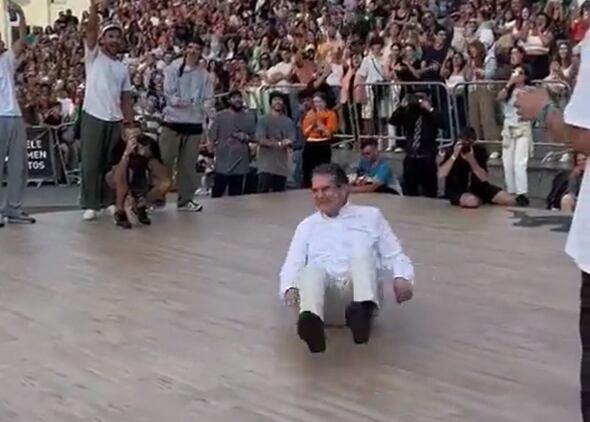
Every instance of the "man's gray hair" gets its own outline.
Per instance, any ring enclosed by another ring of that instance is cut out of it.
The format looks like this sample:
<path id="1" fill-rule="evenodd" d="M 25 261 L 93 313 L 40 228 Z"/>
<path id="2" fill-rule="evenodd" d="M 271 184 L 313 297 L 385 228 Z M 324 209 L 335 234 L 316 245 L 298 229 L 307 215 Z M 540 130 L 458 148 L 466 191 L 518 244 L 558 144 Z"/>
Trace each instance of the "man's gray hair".
<path id="1" fill-rule="evenodd" d="M 339 187 L 341 186 L 348 185 L 348 177 L 346 173 L 343 168 L 339 165 L 334 163 L 329 163 L 325 164 L 322 164 L 313 169 L 312 177 L 316 175 L 323 175 L 332 176 L 334 179 L 335 185 Z"/>

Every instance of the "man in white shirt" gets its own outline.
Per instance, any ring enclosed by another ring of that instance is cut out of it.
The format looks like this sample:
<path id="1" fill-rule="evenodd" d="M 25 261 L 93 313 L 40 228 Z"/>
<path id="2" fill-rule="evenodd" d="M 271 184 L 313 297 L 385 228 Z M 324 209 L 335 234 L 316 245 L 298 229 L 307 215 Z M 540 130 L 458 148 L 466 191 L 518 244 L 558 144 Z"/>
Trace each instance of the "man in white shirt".
<path id="1" fill-rule="evenodd" d="M 81 158 L 82 179 L 81 184 L 81 205 L 84 210 L 83 219 L 87 221 L 96 219 L 99 211 L 112 204 L 112 197 L 103 188 L 104 175 L 109 171 L 110 156 L 114 147 L 121 138 L 121 121 L 130 126 L 133 122 L 133 104 L 129 71 L 125 65 L 119 58 L 123 37 L 123 29 L 117 25 L 106 23 L 99 32 L 98 0 L 91 0 L 89 16 L 86 28 L 85 51 L 86 77 L 86 86 L 81 123 L 81 137 L 82 141 Z"/>
<path id="2" fill-rule="evenodd" d="M 322 164 L 314 170 L 312 178 L 312 195 L 317 212 L 304 220 L 297 227 L 280 274 L 280 296 L 288 306 L 299 305 L 298 334 L 307 344 L 312 354 L 325 351 L 324 315 L 326 292 L 336 290 L 340 297 L 350 302 L 345 313 L 346 324 L 351 330 L 356 344 L 368 343 L 372 319 L 379 306 L 380 280 L 393 280 L 393 287 L 398 303 L 411 299 L 413 291 L 414 270 L 411 261 L 404 253 L 390 226 L 380 211 L 375 207 L 353 205 L 348 202 L 349 192 L 348 179 L 344 170 L 335 164 Z"/>
<path id="3" fill-rule="evenodd" d="M 536 119 L 545 124 L 552 133 L 554 139 L 568 141 L 576 152 L 590 154 L 590 30 L 582 42 L 582 50 L 581 61 L 576 85 L 569 102 L 563 114 L 552 106 L 547 91 L 543 89 L 524 92 L 518 95 L 516 105 L 522 117 L 530 119 Z M 590 161 L 588 161 L 566 247 L 566 251 L 574 260 L 582 272 L 581 303 L 579 324 L 582 347 L 581 376 L 581 409 L 584 422 L 590 422 Z"/>
<path id="4" fill-rule="evenodd" d="M 11 223 L 35 223 L 34 219 L 21 210 L 27 179 L 26 129 L 16 94 L 15 79 L 16 70 L 20 64 L 25 48 L 24 40 L 26 36 L 26 20 L 21 7 L 10 1 L 7 6 L 19 16 L 19 38 L 13 45 L 11 50 L 6 50 L 4 41 L 0 38 L 0 179 L 4 171 L 4 165 L 7 164 L 7 192 L 4 205 L 0 212 L 0 227 L 4 226 L 5 217 Z M 3 186 L 0 182 L 0 191 Z"/>

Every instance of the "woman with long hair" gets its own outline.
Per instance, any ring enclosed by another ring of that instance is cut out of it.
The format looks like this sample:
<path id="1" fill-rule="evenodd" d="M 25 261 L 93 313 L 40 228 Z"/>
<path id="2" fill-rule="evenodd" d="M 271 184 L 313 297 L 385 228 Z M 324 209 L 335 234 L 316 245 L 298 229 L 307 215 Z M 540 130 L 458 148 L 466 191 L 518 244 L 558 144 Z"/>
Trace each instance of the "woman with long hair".
<path id="1" fill-rule="evenodd" d="M 532 145 L 532 122 L 521 120 L 514 105 L 517 95 L 531 85 L 530 71 L 524 66 L 518 66 L 514 69 L 510 79 L 506 85 L 499 93 L 497 99 L 501 102 L 504 118 L 504 123 L 502 132 L 503 148 L 502 156 L 507 192 L 516 196 L 516 201 L 519 206 L 529 206 L 529 201 L 527 197 L 528 189 L 527 167 Z"/>

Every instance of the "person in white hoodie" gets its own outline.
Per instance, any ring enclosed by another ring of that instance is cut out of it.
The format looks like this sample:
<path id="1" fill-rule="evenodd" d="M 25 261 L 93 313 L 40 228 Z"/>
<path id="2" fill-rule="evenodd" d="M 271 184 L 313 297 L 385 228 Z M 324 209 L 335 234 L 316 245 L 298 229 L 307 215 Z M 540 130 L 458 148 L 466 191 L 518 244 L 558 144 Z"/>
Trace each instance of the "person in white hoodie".
<path id="1" fill-rule="evenodd" d="M 164 90 L 167 104 L 164 110 L 164 119 L 160 141 L 160 145 L 163 162 L 172 177 L 176 162 L 176 185 L 178 194 L 177 209 L 181 211 L 202 211 L 202 206 L 192 200 L 198 181 L 196 171 L 196 167 L 205 118 L 204 109 L 204 102 L 213 95 L 213 89 L 209 75 L 206 69 L 198 65 L 202 49 L 201 45 L 196 42 L 189 42 L 186 47 L 184 57 L 166 68 L 164 78 Z"/>

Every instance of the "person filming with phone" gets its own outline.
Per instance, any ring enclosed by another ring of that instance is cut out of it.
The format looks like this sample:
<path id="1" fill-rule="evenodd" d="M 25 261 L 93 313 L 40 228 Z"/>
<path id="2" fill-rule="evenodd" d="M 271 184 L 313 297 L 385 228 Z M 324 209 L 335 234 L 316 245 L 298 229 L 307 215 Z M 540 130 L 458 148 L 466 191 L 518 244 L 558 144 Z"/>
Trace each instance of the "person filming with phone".
<path id="1" fill-rule="evenodd" d="M 442 126 L 442 121 L 439 115 L 435 110 L 425 93 L 407 94 L 400 106 L 393 112 L 389 123 L 394 126 L 403 128 L 406 137 L 404 148 L 406 154 L 403 165 L 403 177 L 402 184 L 403 194 L 407 196 L 417 196 L 421 194 L 427 197 L 434 198 L 438 197 L 437 165 L 436 161 L 437 153 L 437 137 L 438 131 Z"/>
<path id="2" fill-rule="evenodd" d="M 445 179 L 445 197 L 449 199 L 452 205 L 464 208 L 477 208 L 483 204 L 494 204 L 508 206 L 517 205 L 514 197 L 488 181 L 488 172 L 487 167 L 488 153 L 485 147 L 474 143 L 476 138 L 476 131 L 471 127 L 466 127 L 461 133 L 459 138 L 451 150 L 444 154 L 438 169 L 438 175 L 440 179 Z"/>

